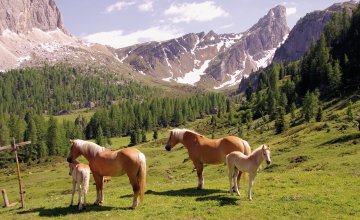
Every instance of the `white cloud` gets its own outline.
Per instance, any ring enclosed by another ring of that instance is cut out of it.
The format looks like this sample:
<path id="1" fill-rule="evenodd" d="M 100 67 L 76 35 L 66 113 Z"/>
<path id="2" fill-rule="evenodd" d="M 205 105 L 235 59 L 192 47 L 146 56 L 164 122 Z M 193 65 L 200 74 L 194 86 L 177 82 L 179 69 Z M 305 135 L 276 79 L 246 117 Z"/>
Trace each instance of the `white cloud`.
<path id="1" fill-rule="evenodd" d="M 154 1 L 149 0 L 145 0 L 144 2 L 138 5 L 138 9 L 141 11 L 147 12 L 149 11 L 153 11 Z"/>
<path id="2" fill-rule="evenodd" d="M 94 43 L 98 43 L 111 46 L 115 48 L 120 48 L 140 43 L 151 41 L 162 41 L 178 37 L 183 35 L 182 31 L 178 29 L 169 27 L 161 27 L 157 26 L 155 27 L 151 27 L 147 29 L 143 30 L 139 30 L 131 33 L 125 33 L 121 30 L 117 30 L 113 31 L 95 33 L 84 37 L 84 39 L 90 42 Z"/>
<path id="3" fill-rule="evenodd" d="M 110 5 L 106 8 L 106 12 L 109 13 L 116 10 L 119 11 L 123 9 L 128 7 L 129 6 L 133 5 L 136 3 L 133 1 L 128 2 L 126 1 L 120 1 L 115 3 L 111 5 Z"/>
<path id="4" fill-rule="evenodd" d="M 297 8 L 295 7 L 290 7 L 286 8 L 286 15 L 289 16 L 295 14 L 297 12 Z"/>
<path id="5" fill-rule="evenodd" d="M 199 22 L 210 21 L 219 17 L 225 17 L 229 15 L 229 13 L 222 9 L 221 6 L 217 6 L 214 1 L 205 1 L 201 3 L 192 2 L 194 3 L 186 3 L 172 4 L 163 14 L 170 16 L 169 20 L 175 23 L 186 22 L 188 23 L 192 21 L 201 21 Z"/>

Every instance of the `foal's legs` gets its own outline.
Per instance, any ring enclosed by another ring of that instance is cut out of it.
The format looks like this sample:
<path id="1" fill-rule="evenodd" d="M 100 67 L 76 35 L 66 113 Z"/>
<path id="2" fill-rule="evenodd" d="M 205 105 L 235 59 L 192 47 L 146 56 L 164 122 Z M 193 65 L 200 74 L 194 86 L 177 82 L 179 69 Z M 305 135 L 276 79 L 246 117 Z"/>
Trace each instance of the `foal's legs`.
<path id="1" fill-rule="evenodd" d="M 228 165 L 228 177 L 230 185 L 230 190 L 229 190 L 231 195 L 233 195 L 233 185 L 232 187 L 233 183 L 234 167 L 232 167 Z"/>
<path id="2" fill-rule="evenodd" d="M 235 191 L 239 197 L 240 195 L 240 193 L 238 189 L 238 183 L 237 181 L 240 174 L 241 176 L 241 172 L 235 167 L 234 168 L 233 178 L 234 184 L 233 191 Z"/>
<path id="3" fill-rule="evenodd" d="M 197 189 L 202 189 L 204 184 L 203 171 L 203 163 L 202 163 L 199 161 L 193 161 L 195 167 L 197 171 L 198 180 L 198 184 Z"/>
<path id="4" fill-rule="evenodd" d="M 82 210 L 82 198 L 81 200 L 82 194 L 82 185 L 79 183 L 77 183 L 78 191 L 78 209 L 81 210 Z"/>
<path id="5" fill-rule="evenodd" d="M 252 188 L 254 181 L 254 179 L 256 175 L 257 174 L 251 173 L 249 175 L 249 183 L 248 194 L 248 198 L 250 202 L 252 199 Z"/>
<path id="6" fill-rule="evenodd" d="M 76 184 L 75 180 L 73 180 L 72 185 L 73 183 L 72 190 L 72 196 L 70 204 L 71 207 L 73 204 L 74 197 Z"/>

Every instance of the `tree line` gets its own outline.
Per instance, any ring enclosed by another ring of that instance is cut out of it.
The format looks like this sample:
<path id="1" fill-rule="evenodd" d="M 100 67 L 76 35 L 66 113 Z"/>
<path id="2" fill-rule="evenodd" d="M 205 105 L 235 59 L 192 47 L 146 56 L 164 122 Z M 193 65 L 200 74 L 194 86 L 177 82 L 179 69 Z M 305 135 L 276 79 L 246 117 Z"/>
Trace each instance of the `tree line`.
<path id="1" fill-rule="evenodd" d="M 157 139 L 157 129 L 170 126 L 176 127 L 205 116 L 215 109 L 218 111 L 226 111 L 226 99 L 224 95 L 217 93 L 211 93 L 184 98 L 154 98 L 142 101 L 138 101 L 131 99 L 103 108 L 97 108 L 93 116 L 88 121 L 80 115 L 73 121 L 64 121 L 61 123 L 52 115 L 47 121 L 43 114 L 38 114 L 34 111 L 29 111 L 24 114 L 6 113 L 0 114 L 0 145 L 6 145 L 10 143 L 10 137 L 14 137 L 17 142 L 31 140 L 32 144 L 26 147 L 19 149 L 19 156 L 21 161 L 28 163 L 35 160 L 49 156 L 64 156 L 68 154 L 69 146 L 69 139 L 94 139 L 99 144 L 103 146 L 107 144 L 111 144 L 111 137 L 130 136 L 131 145 L 146 141 L 146 132 L 150 131 L 154 131 L 154 138 Z M 6 160 L 9 156 L 10 152 L 2 151 L 0 155 L 4 160 L 0 160 L 0 167 L 5 165 L 10 160 Z"/>
<path id="2" fill-rule="evenodd" d="M 150 97 L 157 89 L 151 88 L 132 81 L 121 78 L 121 76 L 115 75 L 105 72 L 99 74 L 97 69 L 82 69 L 60 64 L 52 66 L 46 65 L 40 68 L 35 68 L 15 69 L 0 75 L 0 113 L 14 113 L 18 114 L 26 110 L 30 109 L 39 114 L 47 113 L 51 115 L 63 110 L 69 110 L 83 108 L 86 102 L 94 102 L 99 106 L 106 106 L 108 102 L 124 99 L 134 99 Z"/>

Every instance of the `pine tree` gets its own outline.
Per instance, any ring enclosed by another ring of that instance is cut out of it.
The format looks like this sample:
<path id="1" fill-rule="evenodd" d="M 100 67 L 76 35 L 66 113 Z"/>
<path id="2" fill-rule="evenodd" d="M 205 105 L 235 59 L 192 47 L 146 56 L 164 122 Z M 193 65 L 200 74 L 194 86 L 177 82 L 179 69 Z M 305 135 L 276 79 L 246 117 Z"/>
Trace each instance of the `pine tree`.
<path id="1" fill-rule="evenodd" d="M 234 125 L 235 121 L 234 120 L 234 114 L 233 110 L 229 110 L 231 111 L 228 113 L 228 121 L 229 125 Z"/>
<path id="2" fill-rule="evenodd" d="M 27 141 L 31 141 L 31 145 L 26 147 L 26 158 L 23 159 L 26 161 L 33 160 L 37 159 L 38 153 L 37 148 L 38 150 L 39 144 L 37 138 L 37 130 L 36 125 L 33 119 L 34 118 L 29 118 L 29 120 L 24 136 L 24 140 Z"/>
<path id="3" fill-rule="evenodd" d="M 316 116 L 316 121 L 318 122 L 322 121 L 322 119 L 323 111 L 321 105 L 318 109 Z"/>
<path id="4" fill-rule="evenodd" d="M 156 140 L 158 139 L 158 130 L 156 129 L 154 129 L 153 134 L 153 139 Z"/>
<path id="5" fill-rule="evenodd" d="M 275 121 L 275 125 L 276 133 L 279 134 L 285 131 L 286 127 L 285 115 L 285 111 L 283 107 L 279 107 L 277 110 L 277 112 Z"/>
<path id="6" fill-rule="evenodd" d="M 7 123 L 7 121 L 4 115 L 0 115 L 0 146 L 10 144 L 10 132 Z"/>
<path id="7" fill-rule="evenodd" d="M 99 128 L 97 130 L 96 139 L 96 143 L 101 146 L 104 146 L 106 142 L 105 139 L 104 134 L 103 136 L 103 131 L 101 126 L 99 126 Z"/>
<path id="8" fill-rule="evenodd" d="M 339 63 L 340 62 L 336 61 L 333 69 L 330 63 L 327 64 L 327 71 L 329 83 L 329 88 L 332 93 L 336 95 L 339 90 L 340 87 L 342 82 L 341 83 L 342 78 L 341 80 L 342 75 Z"/>
<path id="9" fill-rule="evenodd" d="M 141 142 L 143 143 L 147 142 L 147 139 L 145 130 L 142 130 L 141 133 Z"/>
<path id="10" fill-rule="evenodd" d="M 318 107 L 318 103 L 319 101 L 317 92 L 307 92 L 304 98 L 303 103 L 303 116 L 308 123 L 314 116 L 315 112 L 315 111 Z"/>

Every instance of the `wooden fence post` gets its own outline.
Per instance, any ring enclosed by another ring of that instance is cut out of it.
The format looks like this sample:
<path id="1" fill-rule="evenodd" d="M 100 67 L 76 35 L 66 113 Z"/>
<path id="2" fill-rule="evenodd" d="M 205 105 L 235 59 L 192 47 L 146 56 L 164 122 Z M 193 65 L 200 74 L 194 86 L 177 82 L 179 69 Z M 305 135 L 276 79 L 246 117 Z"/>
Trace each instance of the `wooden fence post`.
<path id="1" fill-rule="evenodd" d="M 8 208 L 10 205 L 9 206 L 8 196 L 7 198 L 6 190 L 4 189 L 1 190 L 2 194 L 4 203 L 4 207 Z"/>
<path id="2" fill-rule="evenodd" d="M 25 193 L 22 188 L 21 180 L 21 176 L 20 171 L 19 162 L 17 154 L 17 148 L 15 144 L 15 140 L 13 136 L 11 142 L 11 145 L 14 151 L 16 160 L 17 171 L 19 186 L 20 193 L 21 199 L 21 208 L 24 208 L 25 206 L 24 197 L 24 193 Z"/>

